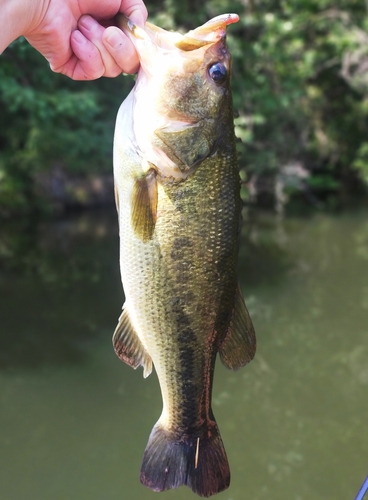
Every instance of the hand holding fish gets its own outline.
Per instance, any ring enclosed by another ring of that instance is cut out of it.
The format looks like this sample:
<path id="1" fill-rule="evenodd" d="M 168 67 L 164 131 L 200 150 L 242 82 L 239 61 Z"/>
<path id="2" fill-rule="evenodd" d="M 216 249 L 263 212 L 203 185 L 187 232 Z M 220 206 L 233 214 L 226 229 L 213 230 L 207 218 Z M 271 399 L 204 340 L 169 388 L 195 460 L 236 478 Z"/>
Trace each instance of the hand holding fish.
<path id="1" fill-rule="evenodd" d="M 48 61 L 52 70 L 65 75 L 75 80 L 92 80 L 102 76 L 115 77 L 123 71 L 127 73 L 137 72 L 139 61 L 132 42 L 119 30 L 115 27 L 112 20 L 117 13 L 125 13 L 138 25 L 143 26 L 147 16 L 147 10 L 142 0 L 65 0 L 5 0 L 1 2 L 0 11 L 2 22 L 2 30 L 0 36 L 0 54 L 12 41 L 21 36 L 25 36 L 30 44 L 40 52 Z"/>

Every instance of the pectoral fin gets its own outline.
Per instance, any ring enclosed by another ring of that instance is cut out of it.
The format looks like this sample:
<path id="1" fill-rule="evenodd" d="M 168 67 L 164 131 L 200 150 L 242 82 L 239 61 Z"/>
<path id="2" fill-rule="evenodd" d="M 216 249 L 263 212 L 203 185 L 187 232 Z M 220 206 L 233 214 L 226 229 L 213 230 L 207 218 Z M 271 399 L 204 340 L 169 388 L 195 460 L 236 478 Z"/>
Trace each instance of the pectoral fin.
<path id="1" fill-rule="evenodd" d="M 143 374 L 144 378 L 148 377 L 152 370 L 152 359 L 146 351 L 132 325 L 127 311 L 123 305 L 123 310 L 113 336 L 113 343 L 114 349 L 119 358 L 134 369 L 138 368 L 138 366 L 143 366 L 144 370 Z"/>
<path id="2" fill-rule="evenodd" d="M 156 222 L 157 214 L 157 187 L 156 172 L 154 169 L 150 169 L 145 176 L 136 179 L 133 189 L 132 198 L 132 225 L 135 233 L 143 242 L 147 242 L 152 238 Z"/>
<path id="3" fill-rule="evenodd" d="M 243 366 L 252 360 L 255 354 L 256 348 L 256 339 L 253 325 L 244 301 L 240 287 L 238 287 L 235 299 L 235 304 L 230 323 L 226 336 L 219 348 L 220 357 L 223 364 L 230 369 L 236 370 Z"/>

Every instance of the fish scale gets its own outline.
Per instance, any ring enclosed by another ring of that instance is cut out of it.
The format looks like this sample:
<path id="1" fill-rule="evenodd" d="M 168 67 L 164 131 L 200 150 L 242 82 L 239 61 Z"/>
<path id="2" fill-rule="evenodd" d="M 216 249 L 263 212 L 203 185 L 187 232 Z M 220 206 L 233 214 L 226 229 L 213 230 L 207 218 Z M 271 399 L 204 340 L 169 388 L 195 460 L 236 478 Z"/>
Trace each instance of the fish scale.
<path id="1" fill-rule="evenodd" d="M 185 484 L 200 496 L 209 496 L 227 488 L 231 478 L 226 454 L 211 407 L 212 384 L 217 352 L 227 368 L 236 369 L 251 361 L 255 351 L 254 330 L 237 283 L 237 258 L 241 203 L 229 78 L 220 83 L 211 81 L 208 68 L 215 64 L 222 64 L 230 73 L 230 58 L 225 41 L 225 26 L 234 20 L 236 15 L 224 15 L 191 32 L 187 42 L 185 36 L 178 43 L 178 34 L 169 33 L 149 25 L 144 30 L 136 27 L 128 19 L 122 19 L 122 28 L 135 44 L 141 60 L 141 68 L 135 87 L 119 109 L 114 140 L 114 166 L 115 188 L 120 230 L 120 266 L 126 301 L 113 339 L 114 347 L 119 357 L 134 368 L 144 366 L 144 376 L 148 376 L 154 366 L 158 376 L 163 400 L 163 411 L 152 431 L 143 458 L 141 473 L 142 483 L 158 492 Z M 150 95 L 150 86 L 157 102 L 149 103 L 152 117 L 141 117 L 141 99 L 145 99 L 141 81 L 147 84 L 146 94 Z M 165 56 L 166 73 L 157 76 L 150 70 L 162 56 L 162 50 Z M 140 126 L 145 127 L 146 137 L 136 133 Z M 173 124 L 171 119 L 179 114 L 182 120 Z M 162 92 L 157 94 L 158 84 L 163 85 Z"/>

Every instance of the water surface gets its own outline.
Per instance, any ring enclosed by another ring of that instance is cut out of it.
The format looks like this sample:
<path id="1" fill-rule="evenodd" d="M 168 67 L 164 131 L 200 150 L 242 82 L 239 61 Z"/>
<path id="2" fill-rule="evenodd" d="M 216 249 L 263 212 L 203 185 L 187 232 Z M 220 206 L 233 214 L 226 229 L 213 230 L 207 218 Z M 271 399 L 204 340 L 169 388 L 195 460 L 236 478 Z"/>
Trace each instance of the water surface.
<path id="1" fill-rule="evenodd" d="M 2 500 L 146 500 L 162 498 L 180 500 L 197 498 L 187 487 L 157 495 L 139 484 L 139 471 L 142 454 L 150 431 L 161 411 L 161 399 L 156 376 L 143 380 L 141 369 L 135 371 L 121 363 L 112 350 L 111 338 L 123 300 L 118 267 L 118 238 L 115 213 L 92 212 L 51 223 L 20 222 L 4 225 L 0 237 L 0 488 Z M 368 211 L 361 210 L 338 215 L 317 214 L 306 218 L 277 219 L 266 214 L 245 221 L 240 256 L 240 281 L 258 334 L 258 351 L 255 359 L 250 365 L 235 373 L 228 371 L 219 363 L 216 370 L 213 404 L 231 466 L 231 488 L 214 498 L 225 500 L 353 500 L 368 471 Z"/>

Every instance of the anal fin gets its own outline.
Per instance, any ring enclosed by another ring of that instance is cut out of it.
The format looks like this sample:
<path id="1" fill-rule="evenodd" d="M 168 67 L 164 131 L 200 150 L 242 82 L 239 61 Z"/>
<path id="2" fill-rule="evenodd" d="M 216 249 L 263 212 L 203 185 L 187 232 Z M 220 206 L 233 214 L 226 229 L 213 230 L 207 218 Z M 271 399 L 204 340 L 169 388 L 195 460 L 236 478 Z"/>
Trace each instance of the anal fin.
<path id="1" fill-rule="evenodd" d="M 123 305 L 123 311 L 121 315 L 117 326 L 113 335 L 113 344 L 115 352 L 120 359 L 130 366 L 135 369 L 139 366 L 143 366 L 144 370 L 143 374 L 144 378 L 148 377 L 152 371 L 152 360 L 142 344 L 132 325 L 127 311 Z"/>
<path id="2" fill-rule="evenodd" d="M 152 238 L 155 227 L 157 215 L 157 199 L 158 201 L 157 187 L 156 172 L 152 167 L 144 176 L 136 179 L 134 184 L 132 196 L 132 225 L 135 233 L 143 242 L 147 242 Z"/>
<path id="3" fill-rule="evenodd" d="M 220 358 L 223 364 L 230 369 L 236 370 L 248 363 L 253 359 L 256 349 L 256 338 L 254 328 L 243 298 L 239 285 L 236 292 L 234 309 L 232 315 L 229 327 L 226 335 L 219 349 Z"/>

